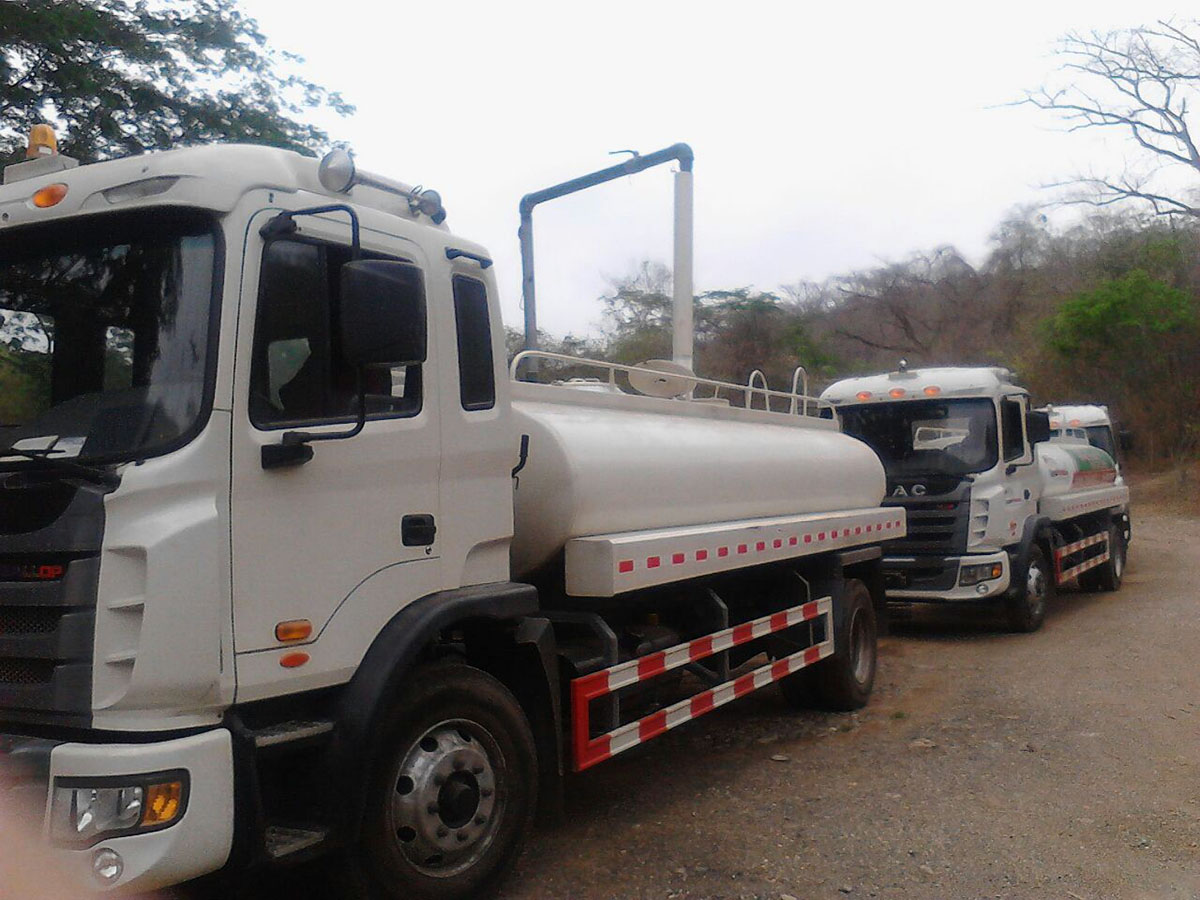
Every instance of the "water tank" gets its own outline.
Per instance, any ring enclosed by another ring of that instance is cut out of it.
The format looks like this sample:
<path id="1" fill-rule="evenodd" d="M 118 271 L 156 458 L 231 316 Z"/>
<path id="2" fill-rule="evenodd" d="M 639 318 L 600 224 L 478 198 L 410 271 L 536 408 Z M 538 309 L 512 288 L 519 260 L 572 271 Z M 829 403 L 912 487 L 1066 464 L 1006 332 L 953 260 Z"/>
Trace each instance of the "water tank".
<path id="1" fill-rule="evenodd" d="M 590 393 L 541 385 L 514 385 L 514 415 L 518 432 L 529 435 L 529 455 L 515 491 L 512 560 L 514 576 L 527 576 L 554 558 L 570 538 L 597 534 L 879 506 L 885 490 L 885 476 L 878 458 L 864 443 L 839 433 L 832 421 L 747 411 L 718 404 Z"/>
<path id="2" fill-rule="evenodd" d="M 1034 449 L 1042 482 L 1042 497 L 1051 497 L 1114 484 L 1117 476 L 1114 460 L 1104 451 L 1082 442 L 1074 443 L 1051 441 L 1037 444 Z"/>

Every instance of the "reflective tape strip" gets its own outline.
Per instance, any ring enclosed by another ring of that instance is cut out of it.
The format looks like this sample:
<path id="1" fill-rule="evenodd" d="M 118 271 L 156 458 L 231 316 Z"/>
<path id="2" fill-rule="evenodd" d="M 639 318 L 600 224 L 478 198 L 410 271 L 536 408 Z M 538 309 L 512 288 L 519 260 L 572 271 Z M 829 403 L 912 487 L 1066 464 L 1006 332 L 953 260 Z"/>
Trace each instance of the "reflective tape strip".
<path id="1" fill-rule="evenodd" d="M 832 599 L 825 597 L 745 623 L 633 660 L 574 679 L 571 684 L 573 732 L 574 769 L 580 771 L 752 691 L 760 688 L 831 655 L 833 651 Z M 823 618 L 827 640 L 781 659 L 631 723 L 594 738 L 590 734 L 590 702 L 631 685 L 767 635 L 817 618 Z"/>
<path id="2" fill-rule="evenodd" d="M 1069 555 L 1078 551 L 1097 544 L 1107 540 L 1108 535 L 1107 532 L 1102 532 L 1095 535 L 1055 549 L 1055 555 L 1061 559 Z"/>

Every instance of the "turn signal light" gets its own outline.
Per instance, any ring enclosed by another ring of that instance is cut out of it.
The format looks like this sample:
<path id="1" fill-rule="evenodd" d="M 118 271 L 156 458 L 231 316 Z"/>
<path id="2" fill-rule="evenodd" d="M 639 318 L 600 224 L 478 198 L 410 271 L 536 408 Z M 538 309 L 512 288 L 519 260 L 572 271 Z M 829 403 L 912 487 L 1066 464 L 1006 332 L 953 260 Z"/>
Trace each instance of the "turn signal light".
<path id="1" fill-rule="evenodd" d="M 906 395 L 906 390 L 902 388 L 897 387 L 893 388 L 889 391 L 889 396 L 894 399 L 898 399 Z"/>
<path id="2" fill-rule="evenodd" d="M 286 643 L 301 641 L 308 639 L 312 635 L 313 627 L 311 621 L 305 619 L 284 621 L 277 624 L 275 628 L 275 636 L 278 641 Z"/>
<path id="3" fill-rule="evenodd" d="M 157 826 L 171 823 L 180 813 L 182 804 L 183 786 L 181 781 L 169 782 L 147 786 L 141 825 L 146 826 Z"/>
<path id="4" fill-rule="evenodd" d="M 32 201 L 34 206 L 38 208 L 47 208 L 55 206 L 64 199 L 68 191 L 68 185 L 61 183 L 56 183 L 46 186 L 40 189 L 33 194 Z"/>
<path id="5" fill-rule="evenodd" d="M 280 658 L 279 664 L 285 668 L 296 668 L 302 666 L 308 662 L 310 658 L 309 654 L 302 652 L 295 652 L 286 654 Z"/>

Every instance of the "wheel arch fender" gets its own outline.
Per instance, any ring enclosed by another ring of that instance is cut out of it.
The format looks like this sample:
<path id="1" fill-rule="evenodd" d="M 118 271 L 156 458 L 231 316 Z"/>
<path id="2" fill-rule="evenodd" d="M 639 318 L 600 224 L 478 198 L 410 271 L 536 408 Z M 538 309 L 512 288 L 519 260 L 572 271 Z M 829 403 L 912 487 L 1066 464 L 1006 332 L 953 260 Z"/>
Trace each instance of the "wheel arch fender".
<path id="1" fill-rule="evenodd" d="M 1050 538 L 1053 528 L 1053 521 L 1048 516 L 1034 516 L 1026 520 L 1021 539 L 1014 552 L 1010 552 L 1011 566 L 1010 593 L 1014 593 L 1025 583 L 1030 560 L 1034 547 L 1040 544 L 1047 558 L 1047 562 L 1051 562 L 1051 551 Z"/>
<path id="2" fill-rule="evenodd" d="M 381 629 L 337 702 L 337 732 L 330 754 L 329 773 L 339 785 L 343 800 L 341 819 L 346 837 L 356 838 L 360 830 L 366 802 L 369 773 L 377 757 L 384 730 L 378 727 L 413 668 L 427 658 L 430 650 L 447 630 L 469 626 L 475 634 L 493 633 L 525 662 L 540 666 L 554 682 L 544 685 L 549 697 L 556 697 L 557 668 L 554 664 L 553 634 L 537 627 L 538 594 L 533 586 L 501 581 L 435 593 L 406 605 Z M 508 684 L 504 675 L 524 668 L 515 663 L 506 674 L 491 672 L 516 694 L 540 743 L 548 724 L 534 722 L 540 699 L 528 696 L 530 690 Z M 468 657 L 466 661 L 487 671 L 490 667 Z M 552 704 L 550 715 L 556 715 L 557 704 Z M 536 685 L 538 679 L 529 675 L 528 681 Z"/>

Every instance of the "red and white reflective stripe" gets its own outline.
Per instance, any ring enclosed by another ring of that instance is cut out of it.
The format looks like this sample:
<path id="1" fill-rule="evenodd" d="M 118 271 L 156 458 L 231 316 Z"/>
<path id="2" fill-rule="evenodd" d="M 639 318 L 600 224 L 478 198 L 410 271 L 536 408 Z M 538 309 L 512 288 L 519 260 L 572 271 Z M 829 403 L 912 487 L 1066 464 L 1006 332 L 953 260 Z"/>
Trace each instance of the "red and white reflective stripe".
<path id="1" fill-rule="evenodd" d="M 573 759 L 574 770 L 580 771 L 688 721 L 833 654 L 831 598 L 826 597 L 705 636 L 686 643 L 577 678 L 572 681 Z M 737 678 L 595 738 L 590 736 L 590 703 L 617 690 L 724 651 L 736 645 L 824 616 L 827 640 L 770 663 Z"/>
<path id="2" fill-rule="evenodd" d="M 1055 549 L 1054 554 L 1056 573 L 1056 582 L 1060 584 L 1070 580 L 1085 572 L 1099 566 L 1110 559 L 1110 549 L 1107 544 L 1109 536 L 1106 531 Z M 1074 566 L 1063 569 L 1062 561 L 1071 555 L 1087 548 L 1101 543 L 1105 545 L 1103 552 Z"/>
<path id="3" fill-rule="evenodd" d="M 765 562 L 777 561 L 905 537 L 906 521 L 902 507 L 880 507 L 866 509 L 782 517 L 583 537 L 570 540 L 566 546 L 566 585 L 569 596 L 605 597 L 680 580 L 728 571 Z"/>

